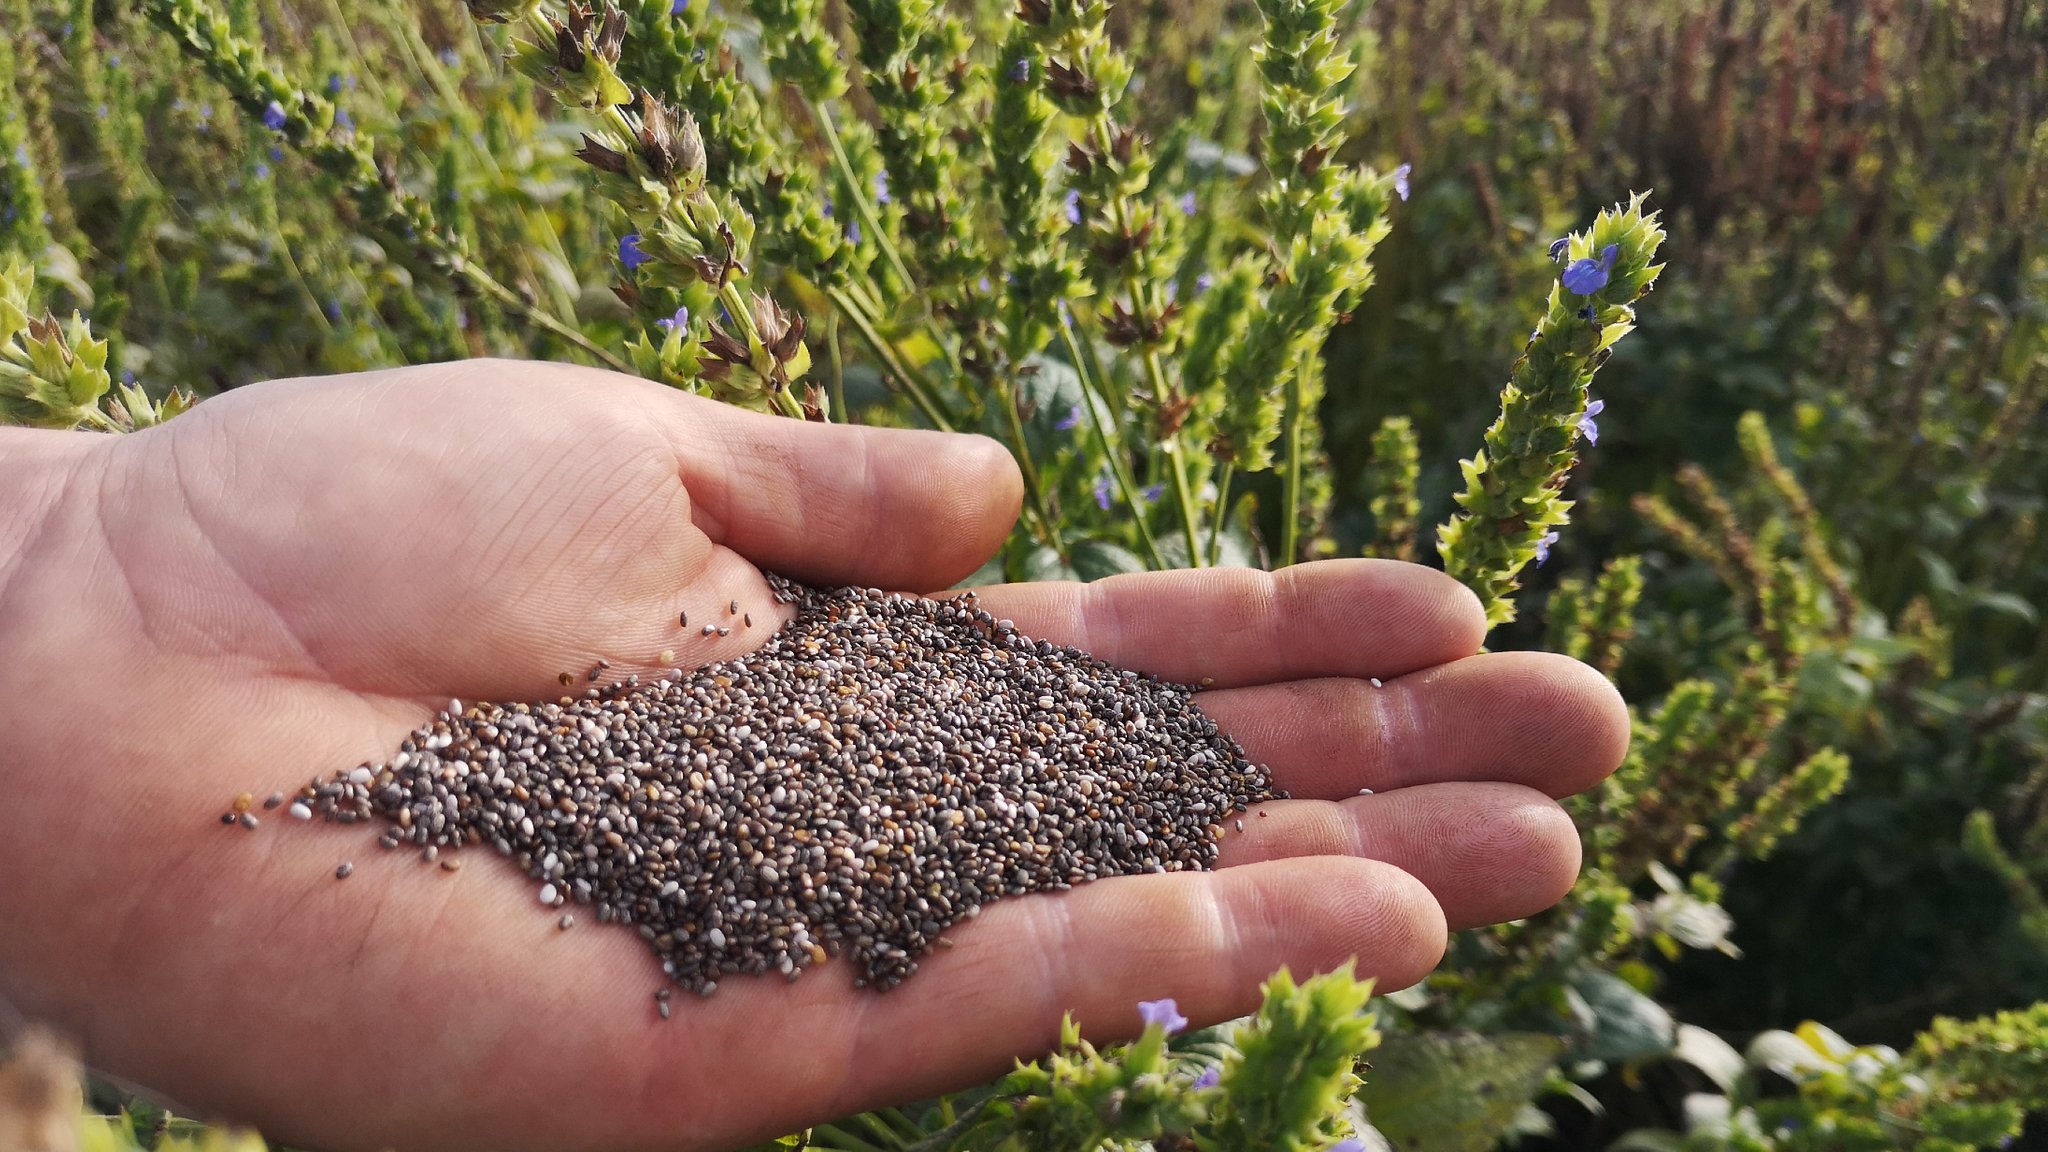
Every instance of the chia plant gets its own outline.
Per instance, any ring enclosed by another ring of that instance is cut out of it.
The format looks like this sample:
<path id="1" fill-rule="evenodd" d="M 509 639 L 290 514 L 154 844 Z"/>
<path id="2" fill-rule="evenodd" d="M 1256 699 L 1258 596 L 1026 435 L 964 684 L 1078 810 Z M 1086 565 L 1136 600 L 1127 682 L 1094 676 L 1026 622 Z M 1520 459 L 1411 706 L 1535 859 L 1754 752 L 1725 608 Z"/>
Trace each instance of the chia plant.
<path id="1" fill-rule="evenodd" d="M 1657 1063 L 1694 1060 L 1673 1011 L 1851 1017 L 1904 1052 L 1787 1032 L 1835 1066 L 1774 1063 L 1766 1044 L 1720 1087 L 1726 1109 L 1637 1138 L 1715 1148 L 1996 1146 L 2042 1098 L 2028 1064 L 2048 983 L 2040 858 L 2048 837 L 2048 651 L 2039 628 L 2048 333 L 2048 65 L 2039 13 L 1986 2 L 1913 7 L 1820 0 L 1557 5 L 1481 0 L 1366 6 L 1331 0 L 974 3 L 368 0 L 339 16 L 241 0 L 149 0 L 135 7 L 0 0 L 0 420 L 121 433 L 249 380 L 482 354 L 579 359 L 792 417 L 984 431 L 1011 447 L 1027 480 L 1024 523 L 978 580 L 1097 577 L 1118 571 L 1365 555 L 1439 563 L 1481 597 L 1498 648 L 1542 645 L 1590 662 L 1633 700 L 1635 746 L 1613 779 L 1576 800 L 1586 878 L 1556 911 L 1460 937 L 1439 974 L 1360 1017 L 1366 991 L 1343 975 L 1271 984 L 1262 1014 L 1230 1028 L 1172 1036 L 1170 1007 L 1137 1044 L 1097 1051 L 1068 1029 L 1061 1051 L 981 1090 L 823 1125 L 779 1148 L 1351 1147 L 1378 1131 L 1418 1149 L 1484 1147 L 1593 1100 L 1628 1115 Z M 1699 951 L 1745 975 L 1681 1005 L 1664 976 Z M 104 1127 L 108 1148 L 156 1123 L 142 1110 Z M 1896 1006 L 1956 1003 L 1966 1025 Z M 240 1141 L 170 1121 L 171 1140 Z M 1383 1031 L 1380 1077 L 1355 1062 Z"/>

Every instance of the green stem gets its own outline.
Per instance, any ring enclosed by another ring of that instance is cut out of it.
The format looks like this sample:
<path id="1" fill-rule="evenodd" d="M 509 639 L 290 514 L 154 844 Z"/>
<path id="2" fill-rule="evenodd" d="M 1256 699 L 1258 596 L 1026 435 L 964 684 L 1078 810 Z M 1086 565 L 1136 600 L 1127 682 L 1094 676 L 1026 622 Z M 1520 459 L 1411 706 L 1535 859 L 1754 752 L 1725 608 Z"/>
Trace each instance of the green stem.
<path id="1" fill-rule="evenodd" d="M 1217 566 L 1220 560 L 1220 539 L 1225 522 L 1228 518 L 1230 507 L 1230 489 L 1234 476 L 1234 463 L 1226 461 L 1220 465 L 1217 480 L 1217 494 L 1214 513 L 1211 521 L 1209 541 L 1207 549 L 1207 564 L 1212 567 Z"/>
<path id="2" fill-rule="evenodd" d="M 1087 364 L 1069 316 L 1062 309 L 1059 319 L 1060 328 L 1082 388 L 1085 409 L 1102 445 L 1107 460 L 1127 506 L 1131 508 L 1148 557 L 1155 570 L 1165 570 L 1167 566 L 1159 550 L 1121 451 L 1120 445 L 1103 422 L 1100 410 L 1095 403 L 1096 393 Z"/>
<path id="3" fill-rule="evenodd" d="M 813 109 L 842 181 L 846 186 L 865 227 L 904 286 L 905 292 L 915 292 L 916 284 L 893 241 L 882 227 L 878 216 L 868 198 L 861 193 L 861 186 L 830 113 L 824 105 L 813 105 Z"/>
<path id="4" fill-rule="evenodd" d="M 841 422 L 851 422 L 847 409 L 844 390 L 843 352 L 838 331 L 840 312 L 835 309 L 827 315 L 825 336 L 828 356 L 830 398 L 833 411 Z"/>
<path id="5" fill-rule="evenodd" d="M 1024 432 L 1013 389 L 1007 377 L 993 381 L 998 403 L 1002 405 L 1012 441 L 1012 449 L 1024 479 L 1030 507 L 1042 542 L 1058 554 L 1063 563 L 1068 562 L 1069 554 L 1047 505 L 1043 485 Z"/>
<path id="6" fill-rule="evenodd" d="M 1282 517 L 1282 546 L 1275 568 L 1293 565 L 1297 554 L 1299 529 L 1298 516 L 1302 479 L 1302 427 L 1303 387 L 1301 371 L 1290 373 L 1283 417 L 1285 429 L 1286 447 Z"/>
<path id="7" fill-rule="evenodd" d="M 830 287 L 825 290 L 832 303 L 852 321 L 864 340 L 891 375 L 938 430 L 950 432 L 955 429 L 934 400 L 921 376 L 903 362 L 893 347 L 877 330 L 873 321 L 842 288 Z"/>

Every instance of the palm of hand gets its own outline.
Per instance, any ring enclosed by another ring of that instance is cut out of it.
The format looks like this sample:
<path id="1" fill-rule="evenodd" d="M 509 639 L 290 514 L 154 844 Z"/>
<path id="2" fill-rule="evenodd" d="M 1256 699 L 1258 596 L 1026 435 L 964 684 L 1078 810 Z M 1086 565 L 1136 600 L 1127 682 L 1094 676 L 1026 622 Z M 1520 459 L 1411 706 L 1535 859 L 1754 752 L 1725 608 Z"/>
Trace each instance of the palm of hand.
<path id="1" fill-rule="evenodd" d="M 854 990 L 841 963 L 797 980 L 737 979 L 657 1020 L 658 966 L 630 930 L 558 930 L 525 881 L 488 853 L 456 875 L 379 853 L 362 828 L 222 829 L 214 819 L 236 792 L 289 790 L 313 774 L 382 758 L 447 699 L 539 699 L 602 658 L 613 675 L 739 655 L 774 623 L 761 568 L 810 580 L 932 590 L 957 581 L 1000 543 L 1019 502 L 1014 469 L 998 447 L 965 438 L 816 426 L 752 416 L 616 377 L 545 366 L 475 363 L 248 388 L 207 403 L 163 429 L 73 450 L 68 491 L 13 567 L 0 566 L 0 688 L 8 699 L 66 702 L 8 712 L 0 736 L 19 755 L 0 814 L 0 875 L 36 878 L 0 893 L 0 918 L 35 931 L 0 933 L 0 995 L 80 1033 L 97 1063 L 200 1106 L 230 1109 L 278 1137 L 333 1147 L 716 1148 L 983 1078 L 1050 1044 L 1066 1010 L 1102 1038 L 1136 1030 L 1135 1000 L 1172 995 L 1198 1024 L 1245 1012 L 1271 969 L 1323 970 L 1353 956 L 1389 988 L 1417 980 L 1440 955 L 1444 929 L 1529 914 L 1559 897 L 1576 870 L 1576 836 L 1550 797 L 1584 788 L 1618 763 L 1627 722 L 1605 681 L 1570 661 L 1520 653 L 1473 657 L 1484 629 L 1472 599 L 1437 573 L 1367 560 L 1308 566 L 1281 576 L 1213 571 L 986 590 L 983 603 L 1028 631 L 1170 678 L 1216 680 L 1202 705 L 1292 792 L 1225 842 L 1223 871 L 1123 878 L 994 905 L 897 992 Z M 721 618 L 738 598 L 759 627 L 719 638 L 677 625 Z"/>

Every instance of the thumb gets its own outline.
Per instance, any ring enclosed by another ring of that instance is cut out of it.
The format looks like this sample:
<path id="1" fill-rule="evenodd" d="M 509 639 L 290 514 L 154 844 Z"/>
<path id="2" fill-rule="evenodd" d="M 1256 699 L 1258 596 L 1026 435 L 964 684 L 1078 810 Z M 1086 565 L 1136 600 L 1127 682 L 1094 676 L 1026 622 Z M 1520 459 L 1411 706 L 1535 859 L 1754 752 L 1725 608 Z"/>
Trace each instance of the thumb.
<path id="1" fill-rule="evenodd" d="M 1010 452 L 986 437 L 917 430 L 809 423 L 742 410 L 663 389 L 648 395 L 647 402 L 673 442 L 690 496 L 693 522 L 712 539 L 763 568 L 813 583 L 866 585 L 895 590 L 926 591 L 944 588 L 967 576 L 994 554 L 1016 520 L 1022 501 L 1022 480 Z"/>

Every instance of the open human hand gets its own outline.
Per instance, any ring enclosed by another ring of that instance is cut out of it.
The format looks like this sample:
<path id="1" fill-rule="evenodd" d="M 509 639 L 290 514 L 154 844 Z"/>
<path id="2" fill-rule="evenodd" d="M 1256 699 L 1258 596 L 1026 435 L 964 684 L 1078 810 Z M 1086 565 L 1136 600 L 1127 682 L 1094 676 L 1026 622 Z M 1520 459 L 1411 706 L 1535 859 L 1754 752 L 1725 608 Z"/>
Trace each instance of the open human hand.
<path id="1" fill-rule="evenodd" d="M 1577 874 L 1578 839 L 1554 798 L 1589 787 L 1621 760 L 1628 718 L 1605 679 L 1562 656 L 1476 653 L 1485 631 L 1477 600 L 1440 572 L 1390 561 L 1330 561 L 1280 571 L 1212 570 L 982 589 L 982 606 L 1029 632 L 1175 681 L 1213 680 L 1197 702 L 1290 792 L 1225 839 L 1220 871 L 1119 877 L 993 904 L 896 991 L 858 990 L 837 961 L 786 984 L 779 976 L 725 979 L 710 999 L 679 996 L 666 1023 L 651 1011 L 658 962 L 630 929 L 558 930 L 526 879 L 488 852 L 457 874 L 379 852 L 361 827 L 222 828 L 216 818 L 237 792 L 290 791 L 313 775 L 381 759 L 450 700 L 554 698 L 560 675 L 608 661 L 613 676 L 735 657 L 766 639 L 766 626 L 707 638 L 677 618 L 712 619 L 736 596 L 770 624 L 765 569 L 816 583 L 944 590 L 993 553 L 1017 515 L 1021 484 L 1001 447 L 970 436 L 809 424 L 746 413 L 626 377 L 539 363 L 471 362 L 243 387 L 158 428 L 123 437 L 0 429 L 0 999 L 79 1036 L 95 1066 L 289 1142 L 334 1149 L 716 1149 L 985 1079 L 1052 1045 L 1065 1012 L 1101 1041 L 1138 1032 L 1137 1000 L 1171 996 L 1198 1026 L 1248 1012 L 1272 970 L 1322 971 L 1352 958 L 1386 990 L 1419 980 L 1441 956 L 1446 930 L 1530 915 L 1561 897 Z"/>

